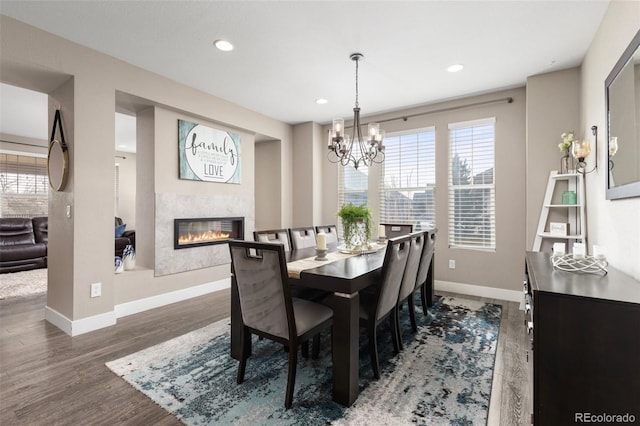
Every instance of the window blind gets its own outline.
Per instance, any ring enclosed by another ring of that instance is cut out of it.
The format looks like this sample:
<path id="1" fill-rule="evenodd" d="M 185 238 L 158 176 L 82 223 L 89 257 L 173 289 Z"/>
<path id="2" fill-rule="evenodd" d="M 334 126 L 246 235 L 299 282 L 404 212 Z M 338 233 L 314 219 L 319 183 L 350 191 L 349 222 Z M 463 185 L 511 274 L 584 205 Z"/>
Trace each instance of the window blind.
<path id="1" fill-rule="evenodd" d="M 5 217 L 25 217 L 46 216 L 48 212 L 48 190 L 47 159 L 39 156 L 7 154 L 3 152 L 0 156 L 0 190 L 2 194 L 2 201 L 0 205 L 0 216 Z"/>
<path id="2" fill-rule="evenodd" d="M 338 196 L 339 206 L 350 203 L 357 206 L 364 204 L 366 205 L 368 201 L 368 175 L 369 171 L 367 166 L 362 165 L 357 169 L 351 165 L 339 166 L 338 187 Z M 342 237 L 342 224 L 338 222 L 338 232 L 341 239 Z"/>
<path id="3" fill-rule="evenodd" d="M 449 247 L 491 250 L 495 250 L 495 147 L 495 117 L 473 121 L 449 124 L 449 167 L 448 190 Z"/>
<path id="4" fill-rule="evenodd" d="M 409 223 L 414 225 L 414 230 L 425 229 L 435 224 L 435 127 L 430 127 L 409 132 L 391 134 L 385 137 L 385 159 L 381 175 L 380 192 L 380 223 Z"/>

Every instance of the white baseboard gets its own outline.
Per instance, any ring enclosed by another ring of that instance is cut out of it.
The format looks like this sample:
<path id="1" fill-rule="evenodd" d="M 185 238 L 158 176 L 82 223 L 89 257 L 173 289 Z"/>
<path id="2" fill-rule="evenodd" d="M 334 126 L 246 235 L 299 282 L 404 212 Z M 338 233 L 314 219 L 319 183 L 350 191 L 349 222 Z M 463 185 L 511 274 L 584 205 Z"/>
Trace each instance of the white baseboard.
<path id="1" fill-rule="evenodd" d="M 45 307 L 45 320 L 59 328 L 67 334 L 71 336 L 75 336 L 111 326 L 116 324 L 117 318 L 123 317 L 188 299 L 224 289 L 230 288 L 230 277 L 219 281 L 204 284 L 147 298 L 121 304 L 115 306 L 113 311 L 73 321 L 48 306 Z"/>
<path id="2" fill-rule="evenodd" d="M 435 290 L 439 290 L 456 293 L 503 300 L 507 301 L 520 302 L 522 299 L 522 291 L 503 289 L 500 288 L 481 286 L 436 280 L 435 281 Z"/>
<path id="3" fill-rule="evenodd" d="M 138 313 L 148 310 L 196 297 L 217 291 L 230 288 L 231 282 L 231 278 L 226 278 L 221 280 L 158 295 L 142 299 L 115 305 L 114 309 L 116 318 L 119 318 Z"/>
<path id="4" fill-rule="evenodd" d="M 116 324 L 116 317 L 114 311 L 109 312 L 85 318 L 73 321 L 46 305 L 45 310 L 45 320 L 51 323 L 72 337 L 89 332 L 114 325 Z"/>

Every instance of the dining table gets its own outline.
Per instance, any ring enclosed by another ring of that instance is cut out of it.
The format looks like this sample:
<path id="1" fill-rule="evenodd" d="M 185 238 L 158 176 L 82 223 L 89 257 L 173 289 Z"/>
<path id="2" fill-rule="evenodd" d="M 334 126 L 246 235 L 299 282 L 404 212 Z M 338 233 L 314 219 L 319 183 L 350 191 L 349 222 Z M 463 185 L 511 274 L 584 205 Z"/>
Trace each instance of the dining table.
<path id="1" fill-rule="evenodd" d="M 360 297 L 359 292 L 368 287 L 377 285 L 380 280 L 381 271 L 385 253 L 385 244 L 378 244 L 378 250 L 371 250 L 366 254 L 339 255 L 340 250 L 337 244 L 327 244 L 328 252 L 328 261 L 315 261 L 316 251 L 315 247 L 293 250 L 286 253 L 290 285 L 308 289 L 321 290 L 333 295 L 331 306 L 334 312 L 332 335 L 332 359 L 333 401 L 349 408 L 359 395 L 359 313 Z M 242 332 L 242 320 L 237 285 L 232 273 L 231 282 L 231 357 L 240 360 Z M 426 284 L 427 291 L 423 292 L 423 303 L 432 304 L 433 292 L 433 262 L 432 260 Z M 251 348 L 250 336 L 248 336 L 247 347 Z M 305 266 L 300 270 L 301 263 Z"/>

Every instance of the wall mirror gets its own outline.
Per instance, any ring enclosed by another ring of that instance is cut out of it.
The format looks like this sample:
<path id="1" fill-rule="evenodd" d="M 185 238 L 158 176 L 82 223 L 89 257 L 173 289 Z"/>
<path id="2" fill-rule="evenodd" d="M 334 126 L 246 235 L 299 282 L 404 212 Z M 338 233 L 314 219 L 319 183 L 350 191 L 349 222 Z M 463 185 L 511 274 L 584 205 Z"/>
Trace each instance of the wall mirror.
<path id="1" fill-rule="evenodd" d="M 640 197 L 640 30 L 628 46 L 605 81 L 607 121 L 607 141 L 609 165 L 609 171 L 607 179 L 606 199 L 616 199 L 634 197 Z"/>
<path id="2" fill-rule="evenodd" d="M 49 185 L 53 191 L 62 191 L 66 185 L 68 175 L 69 163 L 68 150 L 65 144 L 58 140 L 53 140 L 49 146 L 48 154 L 47 169 L 49 180 Z"/>

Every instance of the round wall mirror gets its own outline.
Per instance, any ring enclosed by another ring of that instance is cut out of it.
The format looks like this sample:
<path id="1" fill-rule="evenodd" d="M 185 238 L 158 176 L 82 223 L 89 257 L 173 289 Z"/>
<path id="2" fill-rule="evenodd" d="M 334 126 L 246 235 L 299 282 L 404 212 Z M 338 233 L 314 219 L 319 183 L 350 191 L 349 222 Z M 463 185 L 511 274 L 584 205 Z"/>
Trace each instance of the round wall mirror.
<path id="1" fill-rule="evenodd" d="M 47 169 L 49 180 L 49 185 L 53 191 L 60 191 L 64 189 L 68 178 L 69 162 L 68 149 L 66 145 L 57 140 L 53 140 L 49 145 L 48 154 Z"/>

